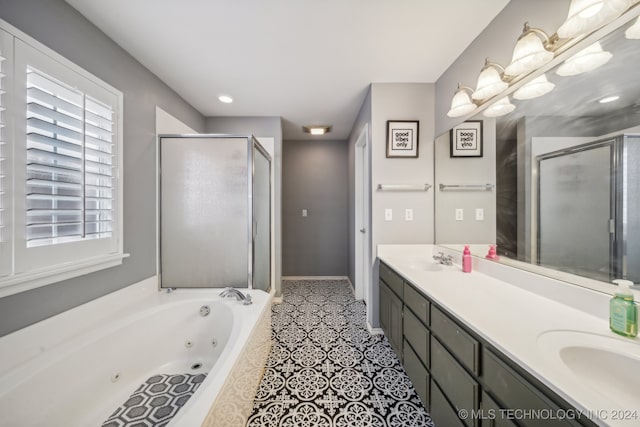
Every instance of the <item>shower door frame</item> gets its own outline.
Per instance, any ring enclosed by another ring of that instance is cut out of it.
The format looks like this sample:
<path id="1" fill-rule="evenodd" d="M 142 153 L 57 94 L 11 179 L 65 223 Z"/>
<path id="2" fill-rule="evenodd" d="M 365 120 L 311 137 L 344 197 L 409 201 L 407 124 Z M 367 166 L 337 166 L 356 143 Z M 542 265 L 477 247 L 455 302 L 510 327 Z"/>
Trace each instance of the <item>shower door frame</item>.
<path id="1" fill-rule="evenodd" d="M 254 243 L 256 228 L 254 221 L 253 185 L 255 180 L 255 173 L 254 162 L 255 154 L 254 150 L 258 150 L 269 161 L 269 189 L 268 206 L 269 217 L 271 217 L 273 182 L 271 175 L 271 169 L 273 165 L 273 159 L 268 152 L 253 135 L 229 134 L 157 134 L 157 149 L 157 213 L 157 266 L 158 288 L 163 289 L 179 287 L 174 285 L 164 286 L 162 282 L 162 181 L 162 139 L 178 138 L 183 139 L 213 139 L 217 138 L 224 139 L 245 139 L 247 143 L 247 252 L 247 289 L 254 289 L 253 282 L 253 265 L 255 257 L 255 247 Z M 267 292 L 270 292 L 273 287 L 271 280 L 272 259 L 274 255 L 271 250 L 271 240 L 273 236 L 269 218 L 269 280 L 270 284 Z M 220 288 L 212 284 L 209 288 Z M 186 285 L 182 288 L 191 288 Z M 205 289 L 208 287 L 197 287 Z"/>

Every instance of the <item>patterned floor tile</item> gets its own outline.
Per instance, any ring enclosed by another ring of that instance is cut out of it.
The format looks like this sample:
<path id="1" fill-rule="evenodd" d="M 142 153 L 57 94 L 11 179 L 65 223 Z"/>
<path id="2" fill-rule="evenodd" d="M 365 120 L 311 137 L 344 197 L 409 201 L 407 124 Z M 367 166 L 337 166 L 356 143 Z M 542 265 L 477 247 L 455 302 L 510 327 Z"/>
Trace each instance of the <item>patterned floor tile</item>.
<path id="1" fill-rule="evenodd" d="M 254 410 L 247 423 L 248 427 L 289 427 L 300 426 L 341 427 L 388 426 L 433 427 L 433 423 L 389 343 L 383 336 L 371 336 L 366 327 L 366 307 L 363 302 L 354 300 L 352 289 L 346 280 L 283 281 L 283 302 L 273 306 L 272 317 L 274 343 L 267 362 L 267 368 L 254 400 Z"/>

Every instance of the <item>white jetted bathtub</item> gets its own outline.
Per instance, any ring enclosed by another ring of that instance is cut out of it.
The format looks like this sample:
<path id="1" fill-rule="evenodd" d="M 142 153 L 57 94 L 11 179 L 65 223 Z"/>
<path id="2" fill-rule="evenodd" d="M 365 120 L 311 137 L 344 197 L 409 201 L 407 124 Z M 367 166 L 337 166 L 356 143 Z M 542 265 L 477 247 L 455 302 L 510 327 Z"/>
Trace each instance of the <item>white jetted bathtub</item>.
<path id="1" fill-rule="evenodd" d="M 149 378 L 159 374 L 207 374 L 206 378 L 169 424 L 173 426 L 240 426 L 246 423 L 271 345 L 271 296 L 265 292 L 241 290 L 252 295 L 253 305 L 246 305 L 230 297 L 224 299 L 218 296 L 220 289 L 180 290 L 169 293 L 158 291 L 154 277 L 0 338 L 0 425 L 13 427 L 30 426 L 99 426 Z"/>

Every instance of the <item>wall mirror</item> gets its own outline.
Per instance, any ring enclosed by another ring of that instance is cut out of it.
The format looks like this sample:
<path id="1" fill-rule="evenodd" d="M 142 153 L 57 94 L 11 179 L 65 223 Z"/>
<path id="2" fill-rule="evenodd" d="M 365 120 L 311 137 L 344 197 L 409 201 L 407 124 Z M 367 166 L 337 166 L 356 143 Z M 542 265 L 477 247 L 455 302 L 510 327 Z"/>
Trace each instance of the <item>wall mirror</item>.
<path id="1" fill-rule="evenodd" d="M 580 284 L 611 292 L 615 288 L 602 284 L 617 278 L 625 278 L 640 284 L 640 40 L 628 28 L 638 24 L 637 11 L 631 12 L 627 22 L 612 29 L 598 41 L 602 49 L 610 54 L 610 59 L 598 68 L 577 75 L 561 76 L 563 63 L 545 72 L 546 78 L 555 86 L 551 92 L 534 99 L 520 100 L 509 97 L 516 108 L 509 114 L 489 120 L 482 112 L 468 120 L 484 120 L 485 146 L 494 144 L 495 168 L 495 234 L 483 241 L 464 241 L 468 233 L 459 234 L 447 241 L 438 238 L 439 220 L 436 213 L 436 240 L 437 244 L 496 243 L 503 262 Z M 436 140 L 436 158 L 441 145 L 450 143 L 448 136 L 444 135 Z M 456 195 L 460 201 L 473 196 L 462 192 Z M 448 167 L 438 162 L 436 173 L 436 186 L 440 168 Z M 477 223 L 475 227 L 491 228 L 490 224 Z M 565 52 L 571 57 L 580 48 Z M 450 164 L 461 161 L 457 159 L 445 160 Z M 436 211 L 441 208 L 436 197 Z"/>

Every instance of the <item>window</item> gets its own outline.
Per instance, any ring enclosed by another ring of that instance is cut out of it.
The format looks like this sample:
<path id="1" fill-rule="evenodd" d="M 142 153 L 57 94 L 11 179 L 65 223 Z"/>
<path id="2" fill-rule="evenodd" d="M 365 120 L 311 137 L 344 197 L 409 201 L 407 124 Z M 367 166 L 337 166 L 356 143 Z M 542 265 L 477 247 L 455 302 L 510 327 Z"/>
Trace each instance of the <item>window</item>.
<path id="1" fill-rule="evenodd" d="M 1 108 L 0 119 L 8 122 L 0 131 L 0 140 L 11 143 L 0 145 L 0 275 L 0 296 L 6 295 L 116 265 L 122 262 L 121 190 L 122 180 L 119 171 L 122 156 L 121 139 L 122 93 L 14 29 L 9 29 L 0 40 L 1 69 L 0 88 L 10 88 L 14 92 L 0 95 Z"/>

